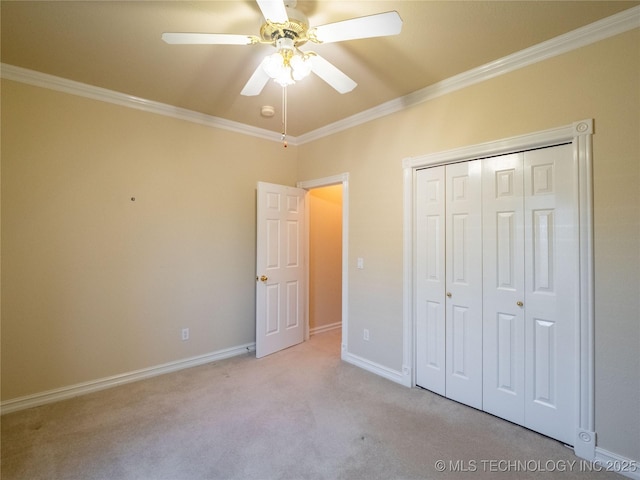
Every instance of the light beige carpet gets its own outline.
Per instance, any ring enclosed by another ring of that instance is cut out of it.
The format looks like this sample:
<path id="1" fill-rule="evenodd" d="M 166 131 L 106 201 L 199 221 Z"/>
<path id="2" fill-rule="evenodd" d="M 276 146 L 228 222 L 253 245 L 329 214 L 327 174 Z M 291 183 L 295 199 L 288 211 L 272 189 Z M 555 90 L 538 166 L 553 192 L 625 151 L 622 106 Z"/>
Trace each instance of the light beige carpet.
<path id="1" fill-rule="evenodd" d="M 142 381 L 61 402 L 2 416 L 1 472 L 3 480 L 62 479 L 380 479 L 499 479 L 556 478 L 569 479 L 624 478 L 613 473 L 592 471 L 561 443 L 420 389 L 409 389 L 340 361 L 340 332 L 335 331 L 314 336 L 306 343 L 258 360 L 251 354 Z"/>

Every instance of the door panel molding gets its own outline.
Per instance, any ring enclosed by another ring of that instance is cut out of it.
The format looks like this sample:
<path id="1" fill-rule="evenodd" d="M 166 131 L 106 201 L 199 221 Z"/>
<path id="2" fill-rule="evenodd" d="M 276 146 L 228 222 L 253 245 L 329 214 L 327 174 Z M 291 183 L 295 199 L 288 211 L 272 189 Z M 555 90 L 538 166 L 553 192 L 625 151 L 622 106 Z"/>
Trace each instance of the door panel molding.
<path id="1" fill-rule="evenodd" d="M 482 161 L 468 161 L 442 167 L 445 171 L 445 248 L 444 263 L 446 296 L 440 296 L 446 303 L 445 324 L 445 367 L 446 375 L 445 396 L 478 409 L 482 408 L 482 335 L 483 331 L 482 316 L 482 242 L 477 240 L 482 236 Z"/>
<path id="2" fill-rule="evenodd" d="M 416 244 L 424 246 L 414 257 L 414 263 L 421 266 L 421 275 L 416 275 L 415 282 L 416 290 L 415 333 L 416 343 L 420 342 L 419 349 L 417 345 L 415 364 L 425 367 L 416 370 L 415 383 L 441 395 L 446 395 L 446 371 L 445 344 L 446 338 L 445 263 L 445 232 L 446 228 L 445 209 L 446 173 L 444 167 L 420 170 L 416 175 L 416 179 L 426 187 L 416 191 L 416 221 L 415 226 Z"/>
<path id="3" fill-rule="evenodd" d="M 413 221 L 416 183 L 416 171 L 421 168 L 508 154 L 563 144 L 572 144 L 573 161 L 577 163 L 578 179 L 578 202 L 579 270 L 579 311 L 576 335 L 576 363 L 578 372 L 575 385 L 576 397 L 575 413 L 577 426 L 573 450 L 577 456 L 592 461 L 596 459 L 596 452 L 594 372 L 594 277 L 593 254 L 593 198 L 592 153 L 593 119 L 585 119 L 565 126 L 460 148 L 403 159 L 404 195 L 404 268 L 403 321 L 404 343 L 403 362 L 411 378 L 411 384 L 415 386 L 415 340 L 414 307 L 415 284 L 414 259 L 415 234 Z M 536 179 L 539 189 L 549 180 L 549 172 L 540 172 L 540 178 Z"/>
<path id="4" fill-rule="evenodd" d="M 526 427 L 525 402 L 525 379 L 527 375 L 525 364 L 525 321 L 524 310 L 520 305 L 525 297 L 525 266 L 524 167 L 524 153 L 508 154 L 483 160 L 483 336 L 483 410 Z"/>

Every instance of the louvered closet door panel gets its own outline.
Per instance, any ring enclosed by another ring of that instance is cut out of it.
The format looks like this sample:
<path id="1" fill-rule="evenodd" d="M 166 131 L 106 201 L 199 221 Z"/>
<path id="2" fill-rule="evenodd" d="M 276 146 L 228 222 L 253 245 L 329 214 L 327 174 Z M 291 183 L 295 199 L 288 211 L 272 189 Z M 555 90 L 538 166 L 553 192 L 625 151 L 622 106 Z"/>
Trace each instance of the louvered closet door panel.
<path id="1" fill-rule="evenodd" d="M 518 153 L 483 160 L 483 342 L 483 410 L 519 424 L 524 424 L 525 363 L 524 298 L 524 248 L 523 195 L 523 153 Z"/>
<path id="2" fill-rule="evenodd" d="M 481 182 L 481 160 L 446 166 L 446 288 L 447 292 L 446 307 L 446 393 L 447 397 L 477 408 L 482 408 L 482 265 Z"/>
<path id="3" fill-rule="evenodd" d="M 525 215 L 525 323 L 526 379 L 525 426 L 572 445 L 575 435 L 575 344 L 578 309 L 579 241 L 578 243 L 577 177 L 571 144 L 524 153 Z"/>
<path id="4" fill-rule="evenodd" d="M 415 207 L 416 215 L 416 270 L 415 314 L 416 324 L 416 384 L 445 396 L 445 240 L 445 166 L 416 171 Z"/>

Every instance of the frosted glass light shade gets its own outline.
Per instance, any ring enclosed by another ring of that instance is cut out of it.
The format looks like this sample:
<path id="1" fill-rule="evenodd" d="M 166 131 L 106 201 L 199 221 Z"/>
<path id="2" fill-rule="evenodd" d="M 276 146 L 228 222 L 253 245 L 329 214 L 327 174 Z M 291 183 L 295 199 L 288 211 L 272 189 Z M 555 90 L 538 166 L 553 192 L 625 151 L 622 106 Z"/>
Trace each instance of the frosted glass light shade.
<path id="1" fill-rule="evenodd" d="M 292 77 L 297 81 L 301 80 L 310 74 L 312 65 L 310 61 L 300 55 L 294 55 L 290 61 L 290 65 L 292 69 Z"/>
<path id="2" fill-rule="evenodd" d="M 267 56 L 263 64 L 264 71 L 275 81 L 282 86 L 286 86 L 291 85 L 309 75 L 312 67 L 311 62 L 302 55 L 298 53 L 293 54 L 288 62 L 280 51 Z"/>

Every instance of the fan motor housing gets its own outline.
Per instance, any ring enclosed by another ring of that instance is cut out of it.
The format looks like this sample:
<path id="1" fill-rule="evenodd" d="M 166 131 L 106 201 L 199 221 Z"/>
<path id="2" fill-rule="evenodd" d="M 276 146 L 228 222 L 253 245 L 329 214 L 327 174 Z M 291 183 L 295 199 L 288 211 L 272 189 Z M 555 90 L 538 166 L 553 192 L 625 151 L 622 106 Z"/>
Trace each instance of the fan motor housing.
<path id="1" fill-rule="evenodd" d="M 287 7 L 288 22 L 282 23 L 273 23 L 268 21 L 261 26 L 260 33 L 262 39 L 267 42 L 275 42 L 281 38 L 288 38 L 293 40 L 295 47 L 302 45 L 308 41 L 307 33 L 309 29 L 309 23 L 307 17 L 300 12 L 292 8 Z"/>

